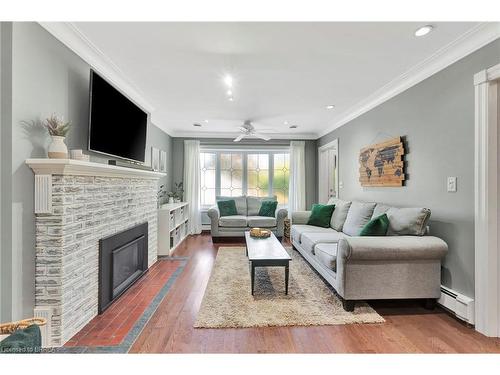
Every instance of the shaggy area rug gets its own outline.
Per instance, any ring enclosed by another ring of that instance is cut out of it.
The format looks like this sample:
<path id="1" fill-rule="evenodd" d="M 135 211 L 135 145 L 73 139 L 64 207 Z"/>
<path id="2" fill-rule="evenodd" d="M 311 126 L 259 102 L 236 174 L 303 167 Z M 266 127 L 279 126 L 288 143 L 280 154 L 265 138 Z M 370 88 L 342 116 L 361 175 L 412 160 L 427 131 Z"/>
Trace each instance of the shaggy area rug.
<path id="1" fill-rule="evenodd" d="M 249 262 L 243 247 L 220 247 L 194 328 L 236 328 L 251 327 L 329 325 L 359 323 L 381 323 L 385 320 L 368 305 L 364 303 L 357 303 L 354 312 L 346 312 L 342 307 L 342 303 L 333 291 L 307 263 L 297 251 L 287 248 L 292 257 L 290 264 L 289 295 L 284 294 L 284 267 L 268 267 L 256 269 L 255 290 L 253 297 L 250 291 L 250 279 Z"/>

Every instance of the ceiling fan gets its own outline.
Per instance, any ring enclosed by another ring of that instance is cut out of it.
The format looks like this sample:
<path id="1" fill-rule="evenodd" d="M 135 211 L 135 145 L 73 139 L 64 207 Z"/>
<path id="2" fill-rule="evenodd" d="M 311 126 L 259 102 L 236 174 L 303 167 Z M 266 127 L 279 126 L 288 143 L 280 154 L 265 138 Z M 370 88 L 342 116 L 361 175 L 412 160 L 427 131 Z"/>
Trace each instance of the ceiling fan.
<path id="1" fill-rule="evenodd" d="M 236 142 L 240 142 L 243 138 L 248 137 L 252 137 L 261 139 L 265 141 L 268 141 L 272 138 L 264 134 L 257 132 L 251 121 L 247 120 L 248 121 L 245 121 L 243 125 L 238 127 L 238 128 L 242 134 L 241 134 L 232 141 Z"/>

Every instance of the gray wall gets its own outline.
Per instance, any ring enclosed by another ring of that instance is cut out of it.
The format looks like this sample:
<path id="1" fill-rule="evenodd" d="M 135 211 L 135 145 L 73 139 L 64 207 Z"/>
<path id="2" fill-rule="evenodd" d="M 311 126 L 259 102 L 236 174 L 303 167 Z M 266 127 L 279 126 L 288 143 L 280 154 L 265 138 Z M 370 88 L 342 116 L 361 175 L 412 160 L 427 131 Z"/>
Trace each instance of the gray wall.
<path id="1" fill-rule="evenodd" d="M 310 208 L 313 203 L 317 202 L 317 191 L 316 187 L 317 175 L 317 146 L 315 140 L 306 140 L 305 151 L 306 175 L 306 206 Z M 183 180 L 184 156 L 184 139 L 198 139 L 196 138 L 173 138 L 173 158 L 174 160 L 172 172 L 173 176 L 173 182 L 178 182 Z M 265 142 L 253 139 L 243 140 L 238 144 L 242 147 L 261 146 L 289 146 L 290 140 L 273 140 Z M 199 138 L 201 145 L 229 145 L 234 146 L 232 139 L 222 138 Z"/>
<path id="2" fill-rule="evenodd" d="M 12 152 L 2 149 L 10 159 L 10 166 L 5 164 L 2 156 L 2 185 L 12 188 L 11 196 L 2 187 L 2 201 L 6 200 L 6 207 L 2 206 L 2 224 L 12 222 L 11 235 L 2 236 L 2 321 L 31 316 L 34 302 L 34 225 L 33 202 L 34 180 L 33 173 L 25 164 L 26 158 L 47 157 L 46 150 L 50 140 L 45 130 L 40 128 L 40 122 L 53 112 L 72 121 L 73 126 L 66 140 L 69 149 L 80 148 L 86 150 L 88 137 L 89 65 L 47 32 L 36 23 L 7 23 L 12 26 L 12 86 L 11 97 L 12 119 L 2 126 L 2 143 L 11 144 Z M 145 161 L 149 163 L 152 145 L 167 151 L 169 163 L 171 163 L 171 137 L 149 122 Z M 107 158 L 92 153 L 91 161 L 106 162 Z M 168 186 L 171 180 L 170 169 L 167 178 L 162 181 Z M 12 134 L 4 138 L 4 131 Z M 36 125 L 25 124 L 34 120 Z M 11 267 L 4 263 L 4 259 L 10 263 Z"/>
<path id="3" fill-rule="evenodd" d="M 12 85 L 12 24 L 4 22 L 0 24 L 0 213 L 0 322 L 10 321 L 10 307 L 2 303 L 1 301 L 10 301 L 12 292 L 12 280 L 8 278 L 3 279 L 2 275 L 11 274 L 12 255 L 10 250 L 12 241 L 11 235 L 12 231 L 11 219 L 11 198 L 12 192 L 10 181 L 11 170 L 12 150 L 11 136 L 12 132 L 12 103 L 11 99 Z"/>
<path id="4" fill-rule="evenodd" d="M 319 139 L 318 147 L 339 138 L 339 180 L 344 184 L 339 196 L 344 199 L 383 202 L 399 206 L 424 206 L 432 209 L 431 233 L 444 239 L 449 244 L 449 251 L 443 266 L 443 284 L 469 296 L 474 297 L 474 97 L 473 74 L 500 62 L 500 40 L 497 40 L 370 111 Z M 358 162 L 359 150 L 365 146 L 393 136 L 405 136 L 407 141 L 407 168 L 408 180 L 405 187 L 398 188 L 362 188 L 358 181 Z M 458 176 L 458 192 L 449 194 L 446 189 L 446 176 Z"/>

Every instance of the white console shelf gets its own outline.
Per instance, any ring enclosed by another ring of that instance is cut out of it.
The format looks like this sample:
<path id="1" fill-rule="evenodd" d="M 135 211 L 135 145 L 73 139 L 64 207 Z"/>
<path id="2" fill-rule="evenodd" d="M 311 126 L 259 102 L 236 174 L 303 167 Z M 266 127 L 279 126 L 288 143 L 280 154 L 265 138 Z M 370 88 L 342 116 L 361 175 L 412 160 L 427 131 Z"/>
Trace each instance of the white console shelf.
<path id="1" fill-rule="evenodd" d="M 162 205 L 158 211 L 158 255 L 168 256 L 172 255 L 176 248 L 188 235 L 188 223 L 189 221 L 188 202 L 179 202 L 181 203 L 166 204 Z"/>

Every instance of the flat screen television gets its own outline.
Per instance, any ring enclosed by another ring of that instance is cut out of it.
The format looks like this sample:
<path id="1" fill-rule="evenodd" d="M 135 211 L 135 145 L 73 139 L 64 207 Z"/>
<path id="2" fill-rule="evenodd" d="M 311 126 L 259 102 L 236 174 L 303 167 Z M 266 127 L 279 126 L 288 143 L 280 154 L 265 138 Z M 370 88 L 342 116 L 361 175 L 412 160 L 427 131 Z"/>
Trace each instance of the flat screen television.
<path id="1" fill-rule="evenodd" d="M 90 104 L 89 127 L 89 142 L 88 146 L 89 150 L 115 157 L 143 163 L 145 160 L 145 153 L 147 126 L 147 113 L 139 107 L 95 72 L 91 69 L 90 82 Z"/>

